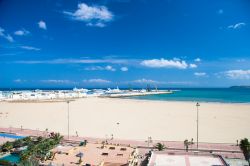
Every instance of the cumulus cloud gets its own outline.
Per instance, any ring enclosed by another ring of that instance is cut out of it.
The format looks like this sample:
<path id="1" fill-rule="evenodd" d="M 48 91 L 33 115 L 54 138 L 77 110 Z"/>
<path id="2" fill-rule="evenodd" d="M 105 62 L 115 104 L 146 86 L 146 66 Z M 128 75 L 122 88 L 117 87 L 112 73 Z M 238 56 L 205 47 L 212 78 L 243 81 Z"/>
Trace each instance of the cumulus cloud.
<path id="1" fill-rule="evenodd" d="M 85 3 L 79 3 L 78 5 L 78 9 L 73 12 L 65 11 L 63 13 L 69 16 L 74 20 L 86 22 L 86 25 L 89 26 L 101 27 L 105 27 L 107 22 L 109 22 L 112 20 L 113 20 L 114 15 L 110 12 L 106 6 L 100 6 L 96 5 L 94 6 L 90 6 Z"/>
<path id="2" fill-rule="evenodd" d="M 106 70 L 111 71 L 116 71 L 116 69 L 109 65 L 105 67 Z"/>
<path id="3" fill-rule="evenodd" d="M 22 30 L 18 30 L 14 32 L 15 35 L 20 36 L 25 36 L 31 33 L 29 31 L 25 29 L 20 29 Z"/>
<path id="4" fill-rule="evenodd" d="M 86 80 L 83 80 L 84 83 L 111 83 L 111 81 L 103 79 L 90 79 Z"/>
<path id="5" fill-rule="evenodd" d="M 2 37 L 9 41 L 10 42 L 14 42 L 14 40 L 12 36 L 4 32 L 6 31 L 4 29 L 0 27 L 0 37 Z"/>
<path id="6" fill-rule="evenodd" d="M 160 59 L 144 60 L 141 62 L 141 65 L 152 68 L 171 68 L 186 69 L 188 66 L 188 64 L 184 61 L 174 59 L 176 60 L 169 60 L 162 58 Z"/>
<path id="7" fill-rule="evenodd" d="M 199 58 L 194 59 L 195 62 L 201 62 L 201 59 Z"/>
<path id="8" fill-rule="evenodd" d="M 197 65 L 195 64 L 189 64 L 189 67 L 192 68 L 197 68 Z"/>
<path id="9" fill-rule="evenodd" d="M 40 28 L 46 30 L 47 30 L 47 26 L 45 22 L 42 20 L 38 22 L 39 29 Z"/>
<path id="10" fill-rule="evenodd" d="M 195 72 L 194 75 L 199 77 L 203 77 L 208 75 L 204 72 Z"/>
<path id="11" fill-rule="evenodd" d="M 222 73 L 228 78 L 231 79 L 250 79 L 250 70 L 229 70 Z"/>
<path id="12" fill-rule="evenodd" d="M 42 49 L 34 47 L 30 46 L 20 46 L 20 48 L 27 50 L 40 51 Z"/>
<path id="13" fill-rule="evenodd" d="M 228 26 L 229 29 L 239 29 L 245 26 L 247 24 L 243 22 L 241 22 L 239 23 L 233 24 Z"/>
<path id="14" fill-rule="evenodd" d="M 120 70 L 124 72 L 128 71 L 128 67 L 121 67 Z"/>

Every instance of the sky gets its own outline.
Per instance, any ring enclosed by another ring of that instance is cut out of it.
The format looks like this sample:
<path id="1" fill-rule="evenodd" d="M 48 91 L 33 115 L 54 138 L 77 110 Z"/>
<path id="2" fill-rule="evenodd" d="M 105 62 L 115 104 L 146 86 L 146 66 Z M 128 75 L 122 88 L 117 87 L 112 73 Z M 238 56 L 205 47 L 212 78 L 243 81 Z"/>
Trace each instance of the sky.
<path id="1" fill-rule="evenodd" d="M 129 87 L 144 87 L 148 84 L 159 87 L 226 87 L 236 85 L 250 85 L 250 0 L 90 0 L 21 0 L 0 0 L 0 88 L 71 87 Z"/>

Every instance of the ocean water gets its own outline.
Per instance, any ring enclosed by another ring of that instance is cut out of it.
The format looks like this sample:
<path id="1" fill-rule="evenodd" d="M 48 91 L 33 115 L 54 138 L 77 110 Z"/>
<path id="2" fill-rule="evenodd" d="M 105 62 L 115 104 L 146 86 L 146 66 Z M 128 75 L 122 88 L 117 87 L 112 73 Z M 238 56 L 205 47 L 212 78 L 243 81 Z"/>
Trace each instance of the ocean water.
<path id="1" fill-rule="evenodd" d="M 232 103 L 250 103 L 250 88 L 184 88 L 180 89 L 176 89 L 179 91 L 174 91 L 174 93 L 172 94 L 165 94 L 155 95 L 141 96 L 131 97 L 129 98 L 148 100 L 154 100 L 175 101 L 185 101 L 206 102 L 211 102 Z"/>
<path id="2" fill-rule="evenodd" d="M 150 95 L 144 96 L 140 96 L 128 97 L 130 98 L 148 100 L 154 100 L 175 101 L 184 101 L 205 102 L 211 102 L 232 103 L 250 103 L 250 88 L 173 88 L 168 88 L 160 90 L 177 90 L 172 94 Z M 11 90 L 34 90 L 38 89 L 43 90 L 71 90 L 74 88 L 18 88 L 14 89 L 0 88 L 0 91 L 7 92 Z M 96 88 L 98 89 L 108 89 L 106 88 Z M 95 88 L 89 88 L 90 90 Z M 140 87 L 136 89 L 140 90 Z M 126 89 L 122 88 L 120 88 L 124 90 Z"/>

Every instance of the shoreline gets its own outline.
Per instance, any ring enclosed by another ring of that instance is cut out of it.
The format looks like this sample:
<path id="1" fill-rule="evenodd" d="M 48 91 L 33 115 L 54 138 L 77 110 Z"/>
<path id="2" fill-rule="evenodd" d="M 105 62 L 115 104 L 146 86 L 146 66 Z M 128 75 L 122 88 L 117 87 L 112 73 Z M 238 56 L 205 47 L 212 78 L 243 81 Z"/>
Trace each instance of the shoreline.
<path id="1" fill-rule="evenodd" d="M 54 103 L 58 102 L 61 103 L 69 101 L 74 101 L 88 99 L 92 98 L 97 99 L 95 98 L 104 99 L 112 99 L 117 100 L 115 99 L 121 100 L 119 99 L 126 100 L 142 101 L 147 102 L 167 102 L 172 103 L 170 102 L 183 103 L 197 103 L 197 102 L 201 104 L 203 103 L 206 104 L 226 104 L 243 105 L 250 105 L 250 102 L 227 102 L 203 101 L 199 101 L 181 100 L 167 100 L 149 99 L 142 99 L 130 97 L 85 97 L 83 98 L 78 98 L 62 99 L 58 100 L 58 99 L 45 100 L 41 99 L 29 100 L 0 100 L 0 103 Z"/>
<path id="2" fill-rule="evenodd" d="M 149 101 L 162 102 L 169 102 L 184 103 L 198 103 L 196 102 L 203 104 L 201 103 L 210 104 L 233 104 L 246 105 L 250 105 L 250 102 L 218 102 L 210 101 L 212 102 L 208 101 L 198 101 L 182 100 L 163 100 L 147 99 L 142 99 L 126 97 L 122 97 L 118 99 L 130 100 L 145 101 L 145 102 Z"/>

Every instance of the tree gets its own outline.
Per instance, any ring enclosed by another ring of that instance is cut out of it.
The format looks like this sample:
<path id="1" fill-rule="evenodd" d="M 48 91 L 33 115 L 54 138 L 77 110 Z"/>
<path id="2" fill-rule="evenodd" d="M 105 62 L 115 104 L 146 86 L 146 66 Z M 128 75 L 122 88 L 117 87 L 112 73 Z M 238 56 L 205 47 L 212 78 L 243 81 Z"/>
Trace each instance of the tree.
<path id="1" fill-rule="evenodd" d="M 167 148 L 166 147 L 165 145 L 161 143 L 157 143 L 154 147 L 155 148 L 159 151 L 162 151 Z"/>
<path id="2" fill-rule="evenodd" d="M 13 147 L 13 143 L 8 141 L 2 145 L 1 149 L 3 152 L 10 151 Z"/>
<path id="3" fill-rule="evenodd" d="M 250 164 L 250 159 L 249 161 L 250 157 L 250 143 L 247 138 L 245 138 L 241 140 L 240 143 L 240 148 L 242 151 L 246 160 L 249 162 L 249 166 Z"/>
<path id="4" fill-rule="evenodd" d="M 16 148 L 23 146 L 23 142 L 22 139 L 18 139 L 13 142 L 13 147 Z"/>
<path id="5" fill-rule="evenodd" d="M 60 142 L 63 138 L 64 137 L 59 134 L 61 133 L 51 133 L 51 134 L 50 138 L 54 140 L 56 143 L 57 144 L 61 143 Z"/>
<path id="6" fill-rule="evenodd" d="M 31 158 L 24 161 L 21 161 L 21 163 L 17 165 L 20 166 L 39 166 L 39 161 L 38 160 L 34 158 Z"/>

